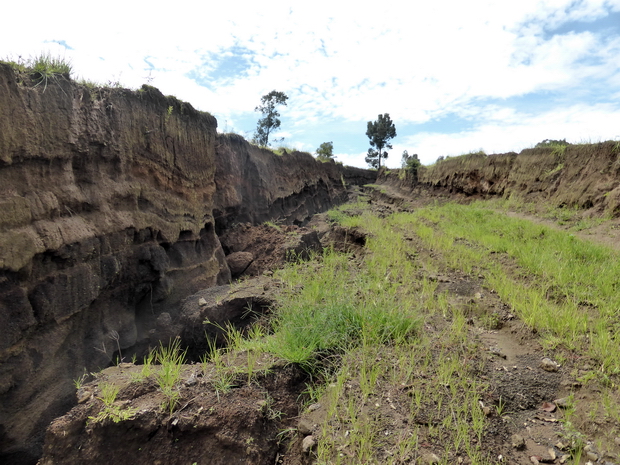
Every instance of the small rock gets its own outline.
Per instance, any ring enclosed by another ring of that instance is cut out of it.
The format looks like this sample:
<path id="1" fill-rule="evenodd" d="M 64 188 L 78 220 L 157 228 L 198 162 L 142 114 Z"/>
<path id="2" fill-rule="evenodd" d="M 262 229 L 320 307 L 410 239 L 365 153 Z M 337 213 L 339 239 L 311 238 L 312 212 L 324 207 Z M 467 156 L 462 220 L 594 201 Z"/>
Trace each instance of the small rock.
<path id="1" fill-rule="evenodd" d="M 195 373 L 192 373 L 188 379 L 186 380 L 184 384 L 187 386 L 192 386 L 196 384 L 197 383 L 197 379 Z"/>
<path id="2" fill-rule="evenodd" d="M 198 303 L 200 306 L 205 306 L 207 305 L 207 301 L 203 298 L 201 298 L 203 297 L 199 298 Z"/>
<path id="3" fill-rule="evenodd" d="M 319 403 L 315 403 L 308 406 L 308 411 L 311 412 L 318 410 L 320 407 L 321 409 L 321 404 Z"/>
<path id="4" fill-rule="evenodd" d="M 254 260 L 253 254 L 249 252 L 234 252 L 226 256 L 226 261 L 233 277 L 239 276 L 245 272 L 250 265 Z"/>
<path id="5" fill-rule="evenodd" d="M 559 463 L 562 464 L 566 463 L 570 458 L 570 455 L 562 455 L 559 460 Z"/>
<path id="6" fill-rule="evenodd" d="M 507 357 L 506 355 L 502 353 L 500 348 L 498 347 L 491 347 L 489 350 L 491 354 L 495 355 L 504 359 L 508 358 Z"/>
<path id="7" fill-rule="evenodd" d="M 557 372 L 560 366 L 559 364 L 558 364 L 554 361 L 548 358 L 543 358 L 539 366 L 539 367 L 548 372 Z"/>
<path id="8" fill-rule="evenodd" d="M 560 408 L 566 408 L 569 406 L 570 402 L 570 401 L 569 397 L 563 397 L 565 398 L 555 399 L 553 402 L 554 404 Z"/>
<path id="9" fill-rule="evenodd" d="M 595 462 L 598 461 L 599 456 L 598 455 L 597 453 L 590 451 L 586 453 L 586 458 L 587 456 L 588 460 Z"/>
<path id="10" fill-rule="evenodd" d="M 299 433 L 304 436 L 307 436 L 312 434 L 313 424 L 307 419 L 303 418 L 299 420 L 297 428 Z"/>
<path id="11" fill-rule="evenodd" d="M 557 406 L 553 403 L 549 402 L 543 402 L 543 403 L 540 408 L 542 410 L 550 413 L 555 411 L 556 407 Z"/>
<path id="12" fill-rule="evenodd" d="M 432 453 L 428 453 L 430 454 L 426 454 L 423 458 L 424 463 L 426 463 L 430 465 L 432 464 L 436 464 L 440 463 L 441 460 L 436 454 Z"/>
<path id="13" fill-rule="evenodd" d="M 315 446 L 316 442 L 315 438 L 311 435 L 309 435 L 304 438 L 302 442 L 302 451 L 307 454 L 309 454 Z"/>
<path id="14" fill-rule="evenodd" d="M 77 391 L 77 402 L 80 404 L 85 402 L 91 399 L 92 397 L 92 392 L 88 390 L 82 388 Z"/>
<path id="15" fill-rule="evenodd" d="M 511 438 L 512 447 L 513 447 L 518 450 L 521 450 L 525 448 L 525 441 L 523 437 L 517 434 L 513 434 Z"/>
<path id="16" fill-rule="evenodd" d="M 482 295 L 480 292 L 476 292 L 474 295 L 474 298 L 478 300 L 482 299 L 483 296 Z"/>
<path id="17" fill-rule="evenodd" d="M 549 456 L 550 454 L 551 461 L 555 461 L 557 457 L 554 449 L 553 448 L 549 448 L 548 450 Z"/>

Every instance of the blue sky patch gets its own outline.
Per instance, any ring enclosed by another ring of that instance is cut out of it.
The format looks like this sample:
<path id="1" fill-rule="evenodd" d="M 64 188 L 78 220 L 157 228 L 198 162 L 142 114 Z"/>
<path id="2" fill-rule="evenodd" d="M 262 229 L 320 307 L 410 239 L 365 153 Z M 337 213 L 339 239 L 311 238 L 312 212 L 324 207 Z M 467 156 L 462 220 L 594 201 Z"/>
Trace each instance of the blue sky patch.
<path id="1" fill-rule="evenodd" d="M 252 57 L 254 52 L 246 48 L 238 46 L 234 46 L 220 53 L 210 53 L 200 66 L 187 73 L 187 77 L 195 81 L 200 85 L 212 89 L 215 83 L 219 85 L 227 81 L 232 81 L 239 78 L 248 76 L 249 72 L 253 65 Z"/>
<path id="2" fill-rule="evenodd" d="M 599 33 L 604 35 L 611 34 L 616 34 L 620 32 L 620 12 L 610 13 L 606 16 L 592 21 L 573 21 L 565 23 L 554 29 L 549 28 L 545 28 L 545 38 L 550 38 L 551 36 L 560 34 L 579 33 L 590 31 Z"/>

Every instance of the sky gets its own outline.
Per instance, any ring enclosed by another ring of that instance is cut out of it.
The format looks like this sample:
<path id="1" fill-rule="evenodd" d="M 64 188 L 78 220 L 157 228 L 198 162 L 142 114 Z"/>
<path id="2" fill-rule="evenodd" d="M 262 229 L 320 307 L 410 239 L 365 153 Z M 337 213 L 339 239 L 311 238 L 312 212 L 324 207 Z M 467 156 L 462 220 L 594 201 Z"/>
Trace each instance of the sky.
<path id="1" fill-rule="evenodd" d="M 342 0 L 299 2 L 273 0 L 222 2 L 179 0 L 172 2 L 131 0 L 98 2 L 33 0 L 29 2 L 12 2 L 2 7 L 4 20 L 0 32 L 0 59 L 27 59 L 47 52 L 71 61 L 74 78 L 135 88 L 148 83 L 217 117 L 219 132 L 235 132 L 251 139 L 261 115 L 254 110 L 262 96 L 275 89 L 288 95 L 288 106 L 279 108 L 281 125 L 275 136 L 284 138 L 282 145 L 314 153 L 322 142 L 332 141 L 337 160 L 347 165 L 367 167 L 364 159 L 370 145 L 366 134 L 367 122 L 376 120 L 379 114 L 389 113 L 397 132 L 386 165 L 399 168 L 403 151 L 418 155 L 423 164 L 431 164 L 440 156 L 452 156 L 482 149 L 488 154 L 523 150 L 545 139 L 564 139 L 572 143 L 620 140 L 620 0 L 459 0 L 354 2 Z"/>

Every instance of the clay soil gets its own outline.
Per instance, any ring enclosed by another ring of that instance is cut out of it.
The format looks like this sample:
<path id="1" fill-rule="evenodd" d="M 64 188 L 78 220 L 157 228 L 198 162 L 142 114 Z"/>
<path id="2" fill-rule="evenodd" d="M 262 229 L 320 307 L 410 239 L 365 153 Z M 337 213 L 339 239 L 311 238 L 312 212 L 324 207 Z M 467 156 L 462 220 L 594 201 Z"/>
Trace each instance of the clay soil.
<path id="1" fill-rule="evenodd" d="M 316 463 L 315 448 L 303 442 L 310 436 L 317 441 L 322 441 L 322 426 L 332 421 L 322 401 L 312 402 L 306 387 L 318 381 L 299 368 L 262 354 L 248 376 L 249 353 L 231 354 L 227 364 L 239 367 L 227 390 L 218 385 L 221 376 L 212 364 L 193 363 L 183 367 L 179 404 L 171 414 L 162 410 L 163 395 L 152 376 L 140 380 L 141 366 L 126 364 L 104 370 L 78 391 L 79 404 L 70 412 L 52 423 L 47 433 L 42 465 L 87 463 L 218 464 L 238 463 L 299 465 Z M 439 282 L 437 292 L 447 291 L 451 305 L 468 309 L 468 362 L 472 377 L 488 386 L 480 404 L 486 415 L 486 425 L 479 443 L 486 463 L 572 463 L 571 452 L 579 442 L 584 447 L 581 463 L 620 463 L 620 425 L 613 419 L 584 413 L 596 410 L 594 403 L 599 402 L 602 386 L 594 382 L 583 383 L 581 377 L 595 368 L 592 361 L 579 354 L 563 353 L 565 361 L 556 370 L 548 371 L 541 366 L 542 358 L 558 355 L 545 350 L 535 334 L 522 323 L 487 285 L 483 274 L 465 274 L 456 269 L 441 269 L 426 278 Z M 414 385 L 391 385 L 387 379 L 379 379 L 363 413 L 374 421 L 383 436 L 371 463 L 393 462 L 402 440 L 417 430 L 419 449 L 395 463 L 471 463 L 468 458 L 455 452 L 445 459 L 445 438 L 435 432 L 447 412 L 431 403 L 422 403 L 423 408 L 413 417 L 409 408 Z M 274 248 L 263 239 L 279 236 L 273 241 L 280 250 L 289 229 L 278 236 L 271 226 L 244 226 L 228 239 L 231 244 L 256 256 L 263 270 L 275 265 L 264 255 Z M 393 211 L 412 210 L 435 198 L 410 198 L 386 186 L 373 192 L 366 201 L 381 216 Z M 105 384 L 118 386 L 117 406 L 135 411 L 132 419 L 116 423 L 112 420 L 92 421 L 103 409 L 102 388 Z M 325 216 L 320 214 L 308 227 L 316 232 L 324 244 L 343 237 L 342 231 L 332 229 Z M 424 332 L 437 335 L 438 346 L 450 319 L 437 315 L 425 321 Z M 347 430 L 342 426 L 342 445 L 332 463 L 360 464 L 345 440 Z M 609 243 L 617 228 L 611 223 L 587 232 L 589 239 Z M 579 405 L 570 430 L 565 426 L 566 398 L 572 395 Z M 437 258 L 437 252 L 426 249 L 411 236 L 411 247 L 417 257 Z M 349 398 L 363 399 L 361 386 L 354 381 L 346 386 Z M 363 254 L 363 233 L 354 231 L 356 254 Z M 391 347 L 386 347 L 380 357 L 389 358 Z M 439 385 L 435 389 L 444 390 L 449 403 L 448 387 Z M 419 383 L 433 382 L 420 374 Z M 240 245 L 243 233 L 251 239 Z M 611 402 L 620 402 L 616 390 Z"/>

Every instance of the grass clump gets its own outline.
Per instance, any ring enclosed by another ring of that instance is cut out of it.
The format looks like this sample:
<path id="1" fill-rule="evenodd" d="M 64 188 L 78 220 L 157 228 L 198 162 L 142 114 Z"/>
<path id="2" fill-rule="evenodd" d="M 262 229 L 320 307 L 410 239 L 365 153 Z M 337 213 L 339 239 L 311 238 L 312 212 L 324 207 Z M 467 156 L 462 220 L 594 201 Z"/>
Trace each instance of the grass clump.
<path id="1" fill-rule="evenodd" d="M 280 278 L 288 285 L 273 324 L 273 335 L 268 339 L 267 350 L 293 363 L 300 364 L 312 373 L 318 366 L 323 358 L 350 350 L 362 344 L 381 344 L 404 341 L 415 335 L 420 323 L 418 311 L 420 302 L 402 286 L 400 280 L 410 278 L 415 268 L 411 262 L 401 257 L 403 242 L 396 240 L 381 225 L 381 221 L 370 216 L 362 218 L 353 216 L 347 223 L 353 227 L 363 224 L 375 234 L 368 248 L 382 253 L 369 253 L 362 261 L 355 261 L 351 255 L 328 250 L 315 263 L 289 266 L 279 273 Z"/>
<path id="2" fill-rule="evenodd" d="M 101 390 L 101 397 L 98 398 L 103 404 L 103 409 L 95 416 L 88 416 L 89 423 L 102 423 L 108 420 L 112 420 L 115 423 L 131 419 L 138 410 L 134 408 L 129 408 L 125 409 L 120 405 L 115 402 L 120 388 L 112 384 L 105 383 L 100 386 Z"/>
<path id="3" fill-rule="evenodd" d="M 180 339 L 176 338 L 167 346 L 161 344 L 155 356 L 156 361 L 161 365 L 155 376 L 160 389 L 165 396 L 165 400 L 162 405 L 162 409 L 172 414 L 180 398 L 180 392 L 175 388 L 180 379 L 186 352 L 180 349 Z"/>
<path id="4" fill-rule="evenodd" d="M 53 56 L 48 52 L 25 60 L 19 57 L 17 61 L 6 59 L 2 61 L 11 65 L 18 74 L 28 75 L 33 79 L 35 83 L 34 87 L 37 87 L 42 84 L 44 91 L 51 82 L 58 82 L 62 79 L 69 80 L 72 70 L 72 66 L 69 60 L 59 56 L 57 57 Z"/>

